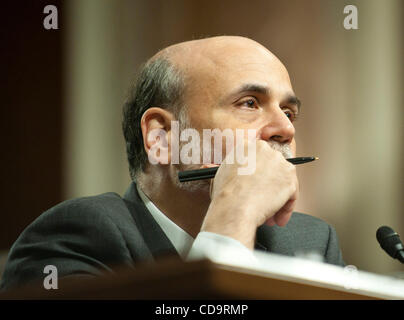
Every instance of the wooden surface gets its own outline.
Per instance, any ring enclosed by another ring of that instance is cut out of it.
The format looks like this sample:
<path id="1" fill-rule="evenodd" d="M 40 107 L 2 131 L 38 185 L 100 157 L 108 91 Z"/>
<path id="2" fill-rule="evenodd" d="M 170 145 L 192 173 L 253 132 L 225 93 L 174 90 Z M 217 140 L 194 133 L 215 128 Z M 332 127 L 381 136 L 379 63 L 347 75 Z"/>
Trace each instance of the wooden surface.
<path id="1" fill-rule="evenodd" d="M 230 269 L 206 260 L 196 261 L 185 263 L 179 260 L 167 259 L 155 264 L 143 264 L 136 269 L 120 268 L 117 274 L 93 278 L 81 277 L 60 278 L 57 290 L 45 290 L 41 283 L 34 285 L 0 294 L 0 299 L 345 299 L 374 299 L 370 297 L 339 290 L 272 278 L 248 273 L 243 271 Z"/>

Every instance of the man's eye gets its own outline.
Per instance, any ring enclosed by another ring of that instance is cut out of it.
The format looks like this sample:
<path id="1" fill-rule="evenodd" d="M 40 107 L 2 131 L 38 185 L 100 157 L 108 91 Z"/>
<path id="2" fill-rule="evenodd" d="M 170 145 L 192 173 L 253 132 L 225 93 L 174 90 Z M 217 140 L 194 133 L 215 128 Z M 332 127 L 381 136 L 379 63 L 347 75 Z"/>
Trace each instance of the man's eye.
<path id="1" fill-rule="evenodd" d="M 285 111 L 284 109 L 284 112 L 291 122 L 296 121 L 297 119 L 297 113 L 294 112 L 290 110 L 286 109 Z"/>
<path id="2" fill-rule="evenodd" d="M 242 106 L 246 106 L 248 108 L 255 109 L 258 105 L 257 106 L 257 101 L 254 99 L 248 99 L 241 102 L 241 104 Z"/>

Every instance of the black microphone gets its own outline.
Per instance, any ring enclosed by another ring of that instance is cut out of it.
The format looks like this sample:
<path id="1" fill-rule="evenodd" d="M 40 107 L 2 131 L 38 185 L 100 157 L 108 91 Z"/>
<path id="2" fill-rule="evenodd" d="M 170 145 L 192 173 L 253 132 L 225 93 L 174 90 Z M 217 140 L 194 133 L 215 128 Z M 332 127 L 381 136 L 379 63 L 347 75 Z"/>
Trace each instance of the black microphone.
<path id="1" fill-rule="evenodd" d="M 397 259 L 402 263 L 404 263 L 404 248 L 403 244 L 400 239 L 399 235 L 391 228 L 387 226 L 381 226 L 377 231 L 376 236 L 379 243 L 382 249 L 388 253 L 392 258 Z"/>

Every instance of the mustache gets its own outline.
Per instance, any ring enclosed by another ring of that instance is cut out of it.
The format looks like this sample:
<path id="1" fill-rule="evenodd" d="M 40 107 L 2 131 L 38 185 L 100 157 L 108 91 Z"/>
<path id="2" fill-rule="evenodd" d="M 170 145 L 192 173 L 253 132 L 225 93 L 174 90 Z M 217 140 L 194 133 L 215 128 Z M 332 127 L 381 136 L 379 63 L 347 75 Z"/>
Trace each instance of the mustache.
<path id="1" fill-rule="evenodd" d="M 271 146 L 270 147 L 277 151 L 281 152 L 285 159 L 292 158 L 293 156 L 292 151 L 290 145 L 285 143 L 283 144 L 277 142 L 271 141 L 270 141 L 267 143 Z"/>

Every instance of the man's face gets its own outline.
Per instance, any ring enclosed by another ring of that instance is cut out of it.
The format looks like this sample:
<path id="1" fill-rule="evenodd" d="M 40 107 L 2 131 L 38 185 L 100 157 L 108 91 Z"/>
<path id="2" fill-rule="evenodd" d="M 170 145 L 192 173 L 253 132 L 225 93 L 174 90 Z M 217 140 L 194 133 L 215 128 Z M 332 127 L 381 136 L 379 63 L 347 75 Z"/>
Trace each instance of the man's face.
<path id="1" fill-rule="evenodd" d="M 299 102 L 293 92 L 287 70 L 275 56 L 259 44 L 249 39 L 238 37 L 218 37 L 206 40 L 190 42 L 174 47 L 171 58 L 186 74 L 186 89 L 183 99 L 186 106 L 186 116 L 180 123 L 180 128 L 190 127 L 199 131 L 201 137 L 203 137 L 203 129 L 218 129 L 222 132 L 227 129 L 231 129 L 234 138 L 236 129 L 244 130 L 244 137 L 247 137 L 247 130 L 252 129 L 256 131 L 255 137 L 268 142 L 275 149 L 281 152 L 285 158 L 292 157 L 296 155 L 296 146 L 294 138 L 295 131 L 293 123 L 299 111 Z M 182 164 L 173 166 L 172 177 L 175 184 L 181 189 L 189 191 L 209 191 L 209 180 L 204 180 L 179 183 L 177 176 L 179 170 L 188 170 L 200 168 L 202 163 L 206 163 L 203 158 L 204 154 L 211 153 L 211 163 L 216 163 L 212 153 L 206 151 L 201 145 L 201 164 Z M 221 152 L 223 159 L 230 150 L 226 149 L 225 137 L 223 136 Z M 218 151 L 211 140 L 211 150 Z M 180 147 L 185 144 L 180 142 Z"/>
<path id="2" fill-rule="evenodd" d="M 295 130 L 293 124 L 299 110 L 298 101 L 293 92 L 287 71 L 280 61 L 268 51 L 256 43 L 249 40 L 243 40 L 230 42 L 223 40 L 201 49 L 197 55 L 193 57 L 192 68 L 189 72 L 189 76 L 185 99 L 188 110 L 188 118 L 191 126 L 202 133 L 202 129 L 212 129 L 217 128 L 221 130 L 228 129 L 255 129 L 257 133 L 255 138 L 264 140 L 276 146 L 283 146 L 283 153 L 286 158 L 286 150 L 290 150 L 290 157 L 295 155 L 296 147 L 294 138 Z"/>

